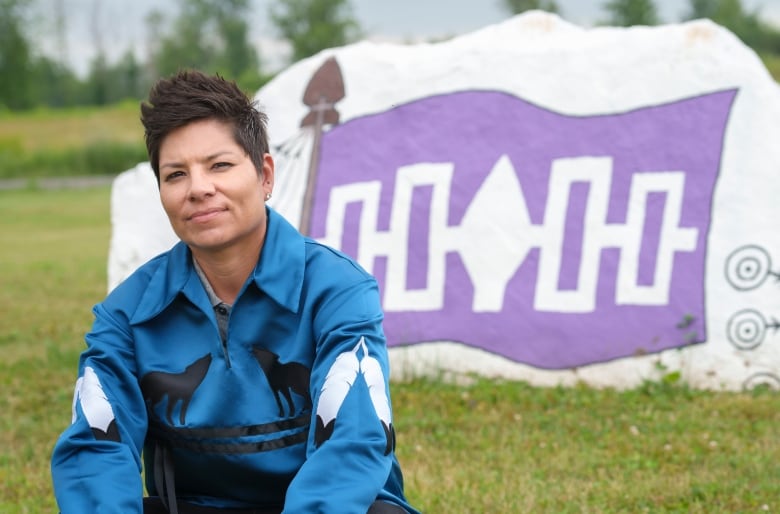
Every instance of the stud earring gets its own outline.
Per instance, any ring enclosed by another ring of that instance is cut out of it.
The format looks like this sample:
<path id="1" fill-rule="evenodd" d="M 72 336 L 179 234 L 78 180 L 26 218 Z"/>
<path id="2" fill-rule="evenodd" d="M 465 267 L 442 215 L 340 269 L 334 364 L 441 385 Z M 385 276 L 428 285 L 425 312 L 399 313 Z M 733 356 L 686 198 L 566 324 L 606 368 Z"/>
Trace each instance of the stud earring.
<path id="1" fill-rule="evenodd" d="M 270 192 L 268 193 L 266 193 L 265 198 L 266 201 L 270 200 L 272 196 Z"/>

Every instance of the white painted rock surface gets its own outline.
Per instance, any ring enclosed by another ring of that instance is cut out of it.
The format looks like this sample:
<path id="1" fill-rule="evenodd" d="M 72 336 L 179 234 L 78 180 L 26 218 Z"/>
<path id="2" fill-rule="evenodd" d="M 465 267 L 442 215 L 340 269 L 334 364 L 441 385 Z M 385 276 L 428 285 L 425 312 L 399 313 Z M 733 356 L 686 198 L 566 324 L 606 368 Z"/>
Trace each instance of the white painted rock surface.
<path id="1" fill-rule="evenodd" d="M 546 13 L 532 12 L 444 43 L 410 46 L 364 43 L 329 50 L 292 66 L 256 94 L 270 118 L 269 128 L 277 162 L 276 189 L 270 204 L 298 226 L 309 225 L 308 234 L 356 257 L 380 282 L 395 376 L 444 370 L 521 379 L 540 385 L 584 383 L 625 388 L 673 371 L 694 387 L 738 389 L 764 383 L 780 388 L 780 233 L 774 225 L 780 210 L 780 91 L 754 52 L 723 28 L 706 21 L 649 28 L 580 28 Z M 143 261 L 169 246 L 175 240 L 161 212 L 151 171 L 141 166 L 118 177 L 112 198 L 113 233 L 109 263 L 110 288 Z M 299 128 L 311 108 L 302 99 L 312 77 L 330 57 L 338 63 L 345 94 L 335 102 L 339 123 Z M 306 182 L 315 145 L 317 166 L 313 181 Z M 312 203 L 304 202 L 307 182 L 312 184 Z"/>

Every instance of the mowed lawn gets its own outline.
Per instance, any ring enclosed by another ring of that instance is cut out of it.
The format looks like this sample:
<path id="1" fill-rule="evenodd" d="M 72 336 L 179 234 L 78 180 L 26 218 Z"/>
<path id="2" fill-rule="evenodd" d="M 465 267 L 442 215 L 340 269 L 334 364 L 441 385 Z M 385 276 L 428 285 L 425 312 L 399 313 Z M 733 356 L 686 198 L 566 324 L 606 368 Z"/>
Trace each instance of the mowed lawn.
<path id="1" fill-rule="evenodd" d="M 767 390 L 739 393 L 695 392 L 671 381 L 646 384 L 631 391 L 599 390 L 588 388 L 537 388 L 516 382 L 473 378 L 456 384 L 433 378 L 392 384 L 399 458 L 405 473 L 407 493 L 413 503 L 426 513 L 747 513 L 780 512 L 780 394 Z M 109 237 L 109 188 L 53 191 L 36 190 L 0 191 L 0 414 L 0 513 L 56 513 L 48 470 L 51 448 L 59 432 L 69 423 L 77 359 L 91 321 L 91 307 L 105 295 Z"/>

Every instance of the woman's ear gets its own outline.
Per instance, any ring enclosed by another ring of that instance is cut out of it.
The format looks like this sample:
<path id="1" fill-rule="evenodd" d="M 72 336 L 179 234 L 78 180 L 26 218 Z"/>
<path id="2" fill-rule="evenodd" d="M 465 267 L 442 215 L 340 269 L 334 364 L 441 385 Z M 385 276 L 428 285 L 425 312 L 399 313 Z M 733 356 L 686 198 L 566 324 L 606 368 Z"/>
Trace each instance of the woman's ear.
<path id="1" fill-rule="evenodd" d="M 272 157 L 269 153 L 265 153 L 263 157 L 263 167 L 261 176 L 262 182 L 261 186 L 266 200 L 270 199 L 271 195 L 273 191 L 275 174 L 274 162 Z"/>

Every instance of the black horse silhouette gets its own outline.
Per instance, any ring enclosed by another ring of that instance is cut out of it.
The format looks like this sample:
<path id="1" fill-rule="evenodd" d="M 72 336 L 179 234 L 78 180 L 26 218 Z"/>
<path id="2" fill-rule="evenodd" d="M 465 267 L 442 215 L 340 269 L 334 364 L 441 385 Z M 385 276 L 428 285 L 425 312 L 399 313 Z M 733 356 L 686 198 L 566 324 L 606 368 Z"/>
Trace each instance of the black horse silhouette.
<path id="1" fill-rule="evenodd" d="M 309 392 L 310 370 L 298 362 L 281 363 L 275 353 L 262 348 L 254 347 L 252 351 L 254 356 L 262 369 L 273 392 L 279 409 L 279 417 L 285 417 L 285 411 L 282 401 L 282 396 L 287 401 L 287 416 L 292 416 L 297 412 L 290 392 L 294 392 L 304 398 L 306 408 L 312 408 L 312 400 Z"/>
<path id="2" fill-rule="evenodd" d="M 168 401 L 166 411 L 166 417 L 169 423 L 173 426 L 172 415 L 174 407 L 181 400 L 179 420 L 181 425 L 185 425 L 186 411 L 195 391 L 204 379 L 211 363 L 212 356 L 208 354 L 186 367 L 182 373 L 169 373 L 158 371 L 149 372 L 142 377 L 140 384 L 145 400 L 151 403 L 150 408 L 156 407 L 167 395 Z"/>

